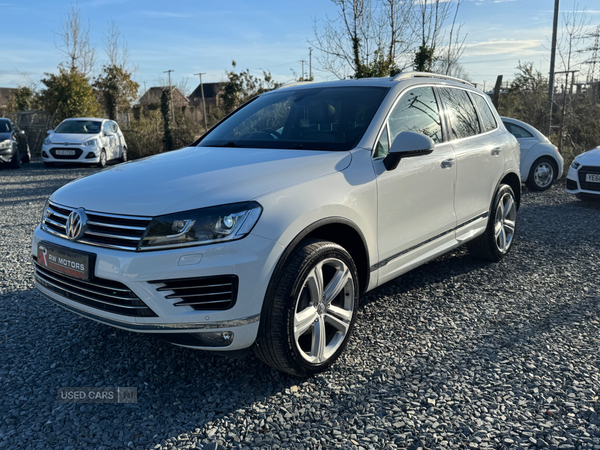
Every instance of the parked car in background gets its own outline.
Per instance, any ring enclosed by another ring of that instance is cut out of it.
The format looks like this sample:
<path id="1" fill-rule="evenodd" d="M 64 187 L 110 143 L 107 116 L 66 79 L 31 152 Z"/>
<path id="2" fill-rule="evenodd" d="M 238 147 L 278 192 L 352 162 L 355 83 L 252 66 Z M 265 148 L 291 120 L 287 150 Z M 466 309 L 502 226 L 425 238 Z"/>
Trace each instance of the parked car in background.
<path id="1" fill-rule="evenodd" d="M 27 138 L 23 130 L 19 130 L 17 126 L 13 124 L 11 120 L 7 118 L 0 118 L 0 163 L 7 164 L 13 168 L 20 168 L 22 163 L 26 163 L 30 162 L 31 156 Z"/>
<path id="2" fill-rule="evenodd" d="M 529 189 L 536 191 L 544 191 L 550 188 L 553 182 L 561 177 L 563 173 L 564 160 L 558 151 L 557 147 L 550 142 L 544 135 L 531 125 L 516 119 L 505 117 L 501 118 L 507 130 L 516 137 L 520 145 L 521 153 L 521 161 L 520 165 L 521 177 Z"/>
<path id="3" fill-rule="evenodd" d="M 47 297 L 70 311 L 111 326 L 155 335 L 178 345 L 233 354 L 252 348 L 265 364 L 297 376 L 309 376 L 330 367 L 347 345 L 357 316 L 360 295 L 466 243 L 472 256 L 498 262 L 512 247 L 521 192 L 518 142 L 505 128 L 487 96 L 468 82 L 428 73 L 403 73 L 395 77 L 292 84 L 261 95 L 242 106 L 189 147 L 110 169 L 69 183 L 52 194 L 44 208 L 42 221 L 34 233 L 31 251 L 34 259 L 36 287 Z"/>
<path id="4" fill-rule="evenodd" d="M 53 166 L 57 163 L 79 163 L 94 164 L 100 167 L 105 167 L 108 161 L 114 160 L 122 162 L 127 160 L 127 146 L 123 135 L 117 123 L 111 120 L 96 118 L 71 118 L 63 121 L 53 130 L 48 131 L 48 137 L 43 141 L 41 156 L 45 165 L 49 167 Z"/>
<path id="5" fill-rule="evenodd" d="M 577 156 L 569 168 L 566 181 L 566 191 L 579 197 L 595 197 L 600 198 L 600 146 Z"/>

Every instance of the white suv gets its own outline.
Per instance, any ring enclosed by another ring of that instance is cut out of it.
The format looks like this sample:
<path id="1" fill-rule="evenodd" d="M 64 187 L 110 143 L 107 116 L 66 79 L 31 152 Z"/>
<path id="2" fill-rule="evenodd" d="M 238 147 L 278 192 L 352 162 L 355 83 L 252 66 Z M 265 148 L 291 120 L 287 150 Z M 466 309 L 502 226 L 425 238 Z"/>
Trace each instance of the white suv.
<path id="1" fill-rule="evenodd" d="M 71 118 L 63 121 L 53 130 L 48 131 L 48 136 L 43 142 L 41 154 L 42 160 L 47 167 L 51 167 L 56 163 L 79 163 L 94 164 L 100 167 L 104 167 L 110 159 L 122 162 L 127 160 L 127 149 L 124 137 L 117 123 L 111 120 L 96 118 Z"/>
<path id="2" fill-rule="evenodd" d="M 360 295 L 466 242 L 473 255 L 497 262 L 511 249 L 520 197 L 519 146 L 483 93 L 465 82 L 432 74 L 408 73 L 394 77 L 291 85 L 256 97 L 211 129 L 191 147 L 119 166 L 71 183 L 56 191 L 49 199 L 32 243 L 37 289 L 64 308 L 107 325 L 158 336 L 179 345 L 234 354 L 252 348 L 264 362 L 280 370 L 303 377 L 322 371 L 333 363 L 348 343 L 357 313 Z"/>

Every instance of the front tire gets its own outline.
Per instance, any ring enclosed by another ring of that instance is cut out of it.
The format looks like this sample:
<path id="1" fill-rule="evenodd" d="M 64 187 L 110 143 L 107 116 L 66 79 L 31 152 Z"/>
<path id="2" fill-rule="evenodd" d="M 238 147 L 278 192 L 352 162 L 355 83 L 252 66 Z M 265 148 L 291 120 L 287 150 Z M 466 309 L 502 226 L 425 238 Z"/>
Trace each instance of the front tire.
<path id="1" fill-rule="evenodd" d="M 274 288 L 268 292 L 263 310 L 264 315 L 254 349 L 257 356 L 265 363 L 281 371 L 295 376 L 308 377 L 323 371 L 332 365 L 343 351 L 349 341 L 356 317 L 359 299 L 359 290 L 357 269 L 349 253 L 342 247 L 332 242 L 306 238 L 289 256 Z"/>
<path id="2" fill-rule="evenodd" d="M 548 157 L 542 157 L 535 161 L 530 170 L 526 183 L 527 187 L 531 190 L 540 192 L 549 189 L 556 178 L 557 168 L 555 161 Z"/>
<path id="3" fill-rule="evenodd" d="M 127 161 L 127 149 L 126 147 L 122 147 L 121 155 L 119 159 L 118 158 L 119 163 L 122 163 Z"/>
<path id="4" fill-rule="evenodd" d="M 501 185 L 496 193 L 488 221 L 487 227 L 484 234 L 467 243 L 467 248 L 472 256 L 478 258 L 496 262 L 503 258 L 508 252 L 512 246 L 516 229 L 516 202 L 514 193 L 511 187 L 507 185 Z"/>
<path id="5" fill-rule="evenodd" d="M 98 161 L 97 165 L 99 168 L 103 168 L 106 167 L 107 163 L 107 156 L 105 150 L 103 149 L 100 154 L 99 159 L 99 163 Z"/>

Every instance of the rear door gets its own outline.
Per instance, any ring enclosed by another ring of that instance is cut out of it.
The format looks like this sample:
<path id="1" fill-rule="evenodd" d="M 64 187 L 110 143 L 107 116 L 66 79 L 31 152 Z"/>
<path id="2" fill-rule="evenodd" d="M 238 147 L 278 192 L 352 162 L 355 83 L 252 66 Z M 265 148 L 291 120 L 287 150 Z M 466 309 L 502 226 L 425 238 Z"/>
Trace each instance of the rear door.
<path id="1" fill-rule="evenodd" d="M 466 232 L 477 231 L 487 222 L 487 216 L 496 187 L 504 171 L 504 157 L 500 142 L 495 136 L 498 128 L 492 113 L 493 122 L 483 121 L 483 112 L 481 121 L 471 95 L 467 90 L 456 87 L 438 87 L 438 91 L 444 107 L 446 122 L 450 130 L 453 147 L 457 163 L 456 189 L 454 202 L 457 222 L 457 238 Z M 482 99 L 476 99 L 477 103 Z"/>

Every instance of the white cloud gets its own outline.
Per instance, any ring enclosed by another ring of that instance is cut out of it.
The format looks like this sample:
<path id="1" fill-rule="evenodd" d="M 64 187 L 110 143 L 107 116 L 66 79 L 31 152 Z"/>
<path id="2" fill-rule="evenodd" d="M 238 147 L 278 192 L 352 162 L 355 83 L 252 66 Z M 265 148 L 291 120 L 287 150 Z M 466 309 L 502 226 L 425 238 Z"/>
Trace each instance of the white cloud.
<path id="1" fill-rule="evenodd" d="M 465 50 L 463 55 L 465 58 L 477 56 L 487 56 L 507 54 L 516 54 L 524 56 L 530 55 L 539 52 L 542 41 L 538 39 L 525 39 L 521 40 L 503 39 L 494 39 L 486 41 L 471 43 L 465 45 Z"/>

